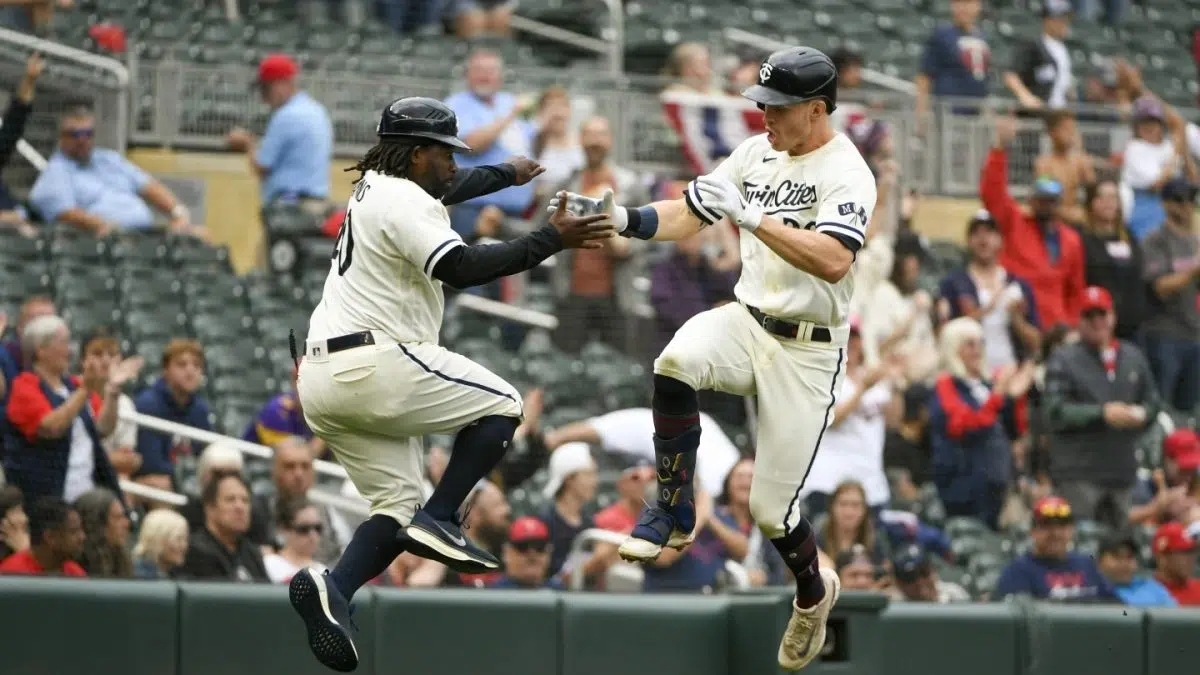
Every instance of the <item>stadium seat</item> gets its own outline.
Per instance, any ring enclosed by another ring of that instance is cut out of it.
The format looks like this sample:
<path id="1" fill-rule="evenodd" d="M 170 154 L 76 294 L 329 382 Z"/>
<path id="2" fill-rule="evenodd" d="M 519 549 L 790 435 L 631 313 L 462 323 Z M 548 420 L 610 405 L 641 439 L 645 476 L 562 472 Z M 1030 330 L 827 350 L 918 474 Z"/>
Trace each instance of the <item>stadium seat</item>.
<path id="1" fill-rule="evenodd" d="M 159 309 L 149 308 L 132 310 L 124 316 L 124 324 L 131 339 L 139 342 L 150 339 L 158 339 L 164 342 L 175 337 L 181 337 L 187 334 L 186 325 L 187 317 L 176 307 L 164 307 Z"/>
<path id="2" fill-rule="evenodd" d="M 167 253 L 167 243 L 165 238 L 154 234 L 132 234 L 118 237 L 113 244 L 111 250 L 111 256 L 115 261 L 130 266 L 147 267 L 156 267 L 164 263 Z"/>

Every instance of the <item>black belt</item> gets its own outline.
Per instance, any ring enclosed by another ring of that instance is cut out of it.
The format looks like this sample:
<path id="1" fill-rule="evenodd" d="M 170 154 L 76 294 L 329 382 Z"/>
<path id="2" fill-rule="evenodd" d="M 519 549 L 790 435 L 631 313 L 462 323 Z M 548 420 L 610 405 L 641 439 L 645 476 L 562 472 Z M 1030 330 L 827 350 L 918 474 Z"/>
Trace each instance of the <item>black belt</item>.
<path id="1" fill-rule="evenodd" d="M 325 340 L 327 351 L 329 355 L 350 349 L 363 346 L 374 345 L 375 341 L 373 335 L 370 331 L 361 331 L 358 332 L 331 338 Z"/>
<path id="2" fill-rule="evenodd" d="M 799 335 L 800 325 L 766 315 L 762 311 L 755 307 L 747 305 L 743 305 L 758 324 L 768 332 L 784 338 L 795 339 Z M 822 326 L 813 326 L 808 340 L 812 342 L 829 343 L 833 341 L 829 328 Z"/>

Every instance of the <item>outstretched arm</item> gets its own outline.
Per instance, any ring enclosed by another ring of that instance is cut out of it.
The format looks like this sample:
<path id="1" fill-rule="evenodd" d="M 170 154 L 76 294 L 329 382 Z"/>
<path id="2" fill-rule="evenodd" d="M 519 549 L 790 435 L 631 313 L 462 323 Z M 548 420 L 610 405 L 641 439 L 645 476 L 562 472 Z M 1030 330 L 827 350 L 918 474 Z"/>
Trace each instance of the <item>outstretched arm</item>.
<path id="1" fill-rule="evenodd" d="M 450 206 L 468 201 L 477 197 L 493 193 L 509 187 L 526 184 L 545 171 L 544 167 L 534 161 L 524 157 L 515 157 L 502 164 L 458 168 L 453 182 L 441 200 L 444 205 Z"/>

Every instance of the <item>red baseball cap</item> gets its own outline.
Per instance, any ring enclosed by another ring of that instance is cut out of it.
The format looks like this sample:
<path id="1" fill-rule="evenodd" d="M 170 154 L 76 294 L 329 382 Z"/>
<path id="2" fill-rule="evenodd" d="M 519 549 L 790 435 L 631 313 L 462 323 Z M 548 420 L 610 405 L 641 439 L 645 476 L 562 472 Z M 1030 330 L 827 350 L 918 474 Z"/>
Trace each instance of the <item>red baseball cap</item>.
<path id="1" fill-rule="evenodd" d="M 1182 523 L 1175 521 L 1160 525 L 1156 530 L 1153 542 L 1153 549 L 1155 553 L 1189 552 L 1195 550 L 1196 542 L 1187 531 Z"/>
<path id="2" fill-rule="evenodd" d="M 1113 310 L 1113 301 L 1111 295 L 1105 288 L 1097 286 L 1088 286 L 1083 293 L 1083 299 L 1081 311 L 1086 313 L 1090 311 L 1099 310 L 1109 312 Z"/>
<path id="3" fill-rule="evenodd" d="M 258 68 L 257 82 L 264 83 L 288 80 L 294 78 L 299 72 L 299 66 L 293 58 L 285 54 L 270 54 L 263 58 Z"/>
<path id="4" fill-rule="evenodd" d="M 1190 429 L 1178 429 L 1167 436 L 1163 443 L 1163 449 L 1165 456 L 1171 459 L 1182 471 L 1192 471 L 1200 469 L 1200 436 L 1197 432 Z"/>
<path id="5" fill-rule="evenodd" d="M 1048 496 L 1037 500 L 1033 507 L 1033 520 L 1035 525 L 1052 524 L 1067 524 L 1073 522 L 1073 513 L 1070 505 L 1065 499 L 1055 496 Z"/>
<path id="6" fill-rule="evenodd" d="M 511 543 L 538 542 L 549 541 L 550 535 L 547 525 L 540 519 L 529 516 L 525 516 L 516 519 L 509 527 L 508 538 Z"/>

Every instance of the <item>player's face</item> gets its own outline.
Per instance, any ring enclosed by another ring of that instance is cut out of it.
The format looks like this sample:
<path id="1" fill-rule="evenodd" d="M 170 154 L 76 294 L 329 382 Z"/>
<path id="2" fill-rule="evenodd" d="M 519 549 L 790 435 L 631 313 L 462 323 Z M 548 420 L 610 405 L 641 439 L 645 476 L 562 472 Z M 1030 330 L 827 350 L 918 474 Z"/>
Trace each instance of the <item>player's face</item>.
<path id="1" fill-rule="evenodd" d="M 806 101 L 785 106 L 764 105 L 765 124 L 770 145 L 774 151 L 790 151 L 802 146 L 808 139 L 812 131 L 814 120 L 823 110 L 824 103 L 820 101 Z"/>
<path id="2" fill-rule="evenodd" d="M 450 146 L 438 144 L 419 147 L 414 153 L 412 161 L 416 176 L 411 177 L 432 197 L 439 199 L 446 194 L 455 176 L 457 168 L 453 152 Z"/>

